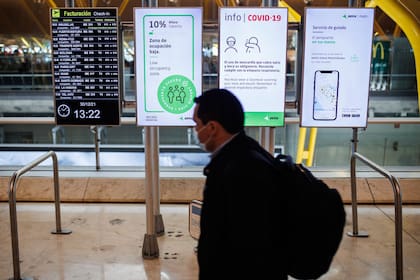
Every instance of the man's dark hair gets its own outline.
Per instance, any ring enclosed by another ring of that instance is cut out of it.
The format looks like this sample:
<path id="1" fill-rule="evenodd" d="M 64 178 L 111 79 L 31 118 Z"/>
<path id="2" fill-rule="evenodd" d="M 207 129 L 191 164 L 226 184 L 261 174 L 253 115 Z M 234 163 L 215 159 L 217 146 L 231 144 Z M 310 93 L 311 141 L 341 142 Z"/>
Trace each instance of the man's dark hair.
<path id="1" fill-rule="evenodd" d="M 224 129 L 230 133 L 236 133 L 242 131 L 244 127 L 244 113 L 243 108 L 240 102 L 234 94 L 228 90 L 215 88 L 205 91 L 202 95 L 195 98 L 194 102 L 198 104 L 197 116 L 205 125 L 210 121 L 218 121 L 224 128 Z"/>

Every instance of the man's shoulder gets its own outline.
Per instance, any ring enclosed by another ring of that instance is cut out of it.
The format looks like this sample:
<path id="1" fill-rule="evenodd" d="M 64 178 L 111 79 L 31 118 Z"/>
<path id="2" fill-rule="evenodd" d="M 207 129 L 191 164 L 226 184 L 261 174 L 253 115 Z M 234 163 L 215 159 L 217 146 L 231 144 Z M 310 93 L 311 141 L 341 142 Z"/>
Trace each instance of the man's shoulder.
<path id="1" fill-rule="evenodd" d="M 232 155 L 239 161 L 253 161 L 264 162 L 268 164 L 272 162 L 273 158 L 271 154 L 267 151 L 254 139 L 245 134 L 242 134 L 237 137 L 236 141 L 232 141 L 231 150 Z"/>
<path id="2" fill-rule="evenodd" d="M 238 134 L 237 134 L 231 142 L 232 146 L 238 149 L 247 150 L 254 149 L 258 149 L 256 148 L 261 147 L 259 143 L 254 139 L 243 132 L 242 132 Z"/>

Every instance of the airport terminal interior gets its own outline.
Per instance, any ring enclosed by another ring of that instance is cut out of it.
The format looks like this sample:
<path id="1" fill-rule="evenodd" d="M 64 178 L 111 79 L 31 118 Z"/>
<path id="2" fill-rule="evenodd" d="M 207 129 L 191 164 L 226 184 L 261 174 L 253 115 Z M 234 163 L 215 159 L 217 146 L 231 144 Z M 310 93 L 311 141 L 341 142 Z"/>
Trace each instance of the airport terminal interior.
<path id="1" fill-rule="evenodd" d="M 136 279 L 191 280 L 199 278 L 196 258 L 197 230 L 191 209 L 192 201 L 201 200 L 204 181 L 203 168 L 209 160 L 209 155 L 201 149 L 195 139 L 193 126 L 142 126 L 137 123 L 136 104 L 140 88 L 136 83 L 136 28 L 133 17 L 135 8 L 147 7 L 172 8 L 201 7 L 203 12 L 202 41 L 202 91 L 219 86 L 219 8 L 279 7 L 288 9 L 284 109 L 284 125 L 273 127 L 247 126 L 246 132 L 274 154 L 285 153 L 307 166 L 314 174 L 339 191 L 344 201 L 347 218 L 342 242 L 329 271 L 319 279 L 420 279 L 420 113 L 418 72 L 420 68 L 420 6 L 418 0 L 199 0 L 0 0 L 0 279 L 15 279 L 17 267 L 21 279 L 45 280 L 68 279 L 93 280 Z M 374 8 L 371 63 L 369 81 L 366 127 L 302 127 L 301 122 L 301 109 L 304 38 L 304 15 L 307 8 L 350 8 Z M 62 8 L 94 9 L 116 8 L 118 12 L 118 86 L 120 117 L 118 125 L 63 124 L 56 121 L 55 87 L 52 32 L 50 10 Z M 157 236 L 158 254 L 152 257 L 142 255 L 145 237 L 150 224 L 149 188 L 152 174 L 159 199 L 153 211 L 161 214 L 165 231 Z M 68 234 L 51 234 L 57 226 L 57 189 L 60 189 L 59 204 L 62 228 L 72 231 Z M 19 244 L 13 244 L 13 223 L 17 219 Z M 9 196 L 13 187 L 16 192 L 16 202 Z M 150 158 L 153 163 L 151 168 L 146 164 Z M 13 216 L 13 204 L 18 214 Z M 16 247 L 20 257 L 16 262 Z M 234 257 L 236 252 L 224 252 Z"/>

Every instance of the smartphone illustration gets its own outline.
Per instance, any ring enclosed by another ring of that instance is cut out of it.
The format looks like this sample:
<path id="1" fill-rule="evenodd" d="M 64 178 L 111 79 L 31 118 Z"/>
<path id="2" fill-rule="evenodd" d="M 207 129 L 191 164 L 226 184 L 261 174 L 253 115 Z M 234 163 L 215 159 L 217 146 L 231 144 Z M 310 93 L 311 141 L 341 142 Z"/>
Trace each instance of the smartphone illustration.
<path id="1" fill-rule="evenodd" d="M 314 76 L 314 89 L 313 112 L 313 120 L 335 120 L 337 117 L 338 93 L 339 83 L 339 72 L 335 70 L 316 70 Z"/>

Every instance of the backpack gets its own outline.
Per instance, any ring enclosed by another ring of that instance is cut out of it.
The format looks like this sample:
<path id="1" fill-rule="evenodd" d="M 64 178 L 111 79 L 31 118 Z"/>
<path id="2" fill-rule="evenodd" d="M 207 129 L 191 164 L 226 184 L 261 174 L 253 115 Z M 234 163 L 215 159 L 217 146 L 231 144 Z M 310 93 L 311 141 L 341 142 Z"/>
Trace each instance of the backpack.
<path id="1" fill-rule="evenodd" d="M 278 155 L 275 159 L 275 166 L 279 176 L 279 185 L 284 187 L 279 188 L 282 196 L 287 195 L 285 200 L 287 205 L 286 234 L 286 246 L 287 274 L 297 279 L 314 279 L 318 278 L 327 272 L 337 251 L 342 239 L 346 216 L 343 202 L 341 197 L 337 190 L 329 187 L 321 180 L 317 178 L 306 168 L 303 165 L 294 163 L 291 157 L 286 155 Z"/>

